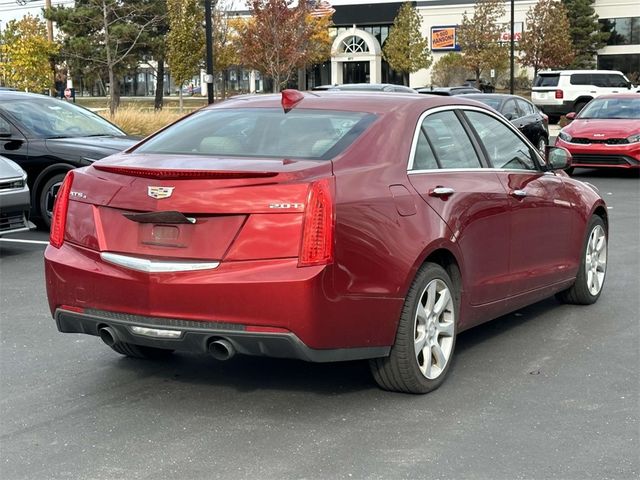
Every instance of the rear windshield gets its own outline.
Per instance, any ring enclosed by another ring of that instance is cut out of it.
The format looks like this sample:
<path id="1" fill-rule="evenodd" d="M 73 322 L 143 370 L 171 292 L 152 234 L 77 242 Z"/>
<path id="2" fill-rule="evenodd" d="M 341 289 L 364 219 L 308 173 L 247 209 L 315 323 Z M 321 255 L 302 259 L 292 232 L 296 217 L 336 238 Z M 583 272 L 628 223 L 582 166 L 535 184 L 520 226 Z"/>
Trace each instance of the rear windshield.
<path id="1" fill-rule="evenodd" d="M 588 118 L 599 119 L 640 119 L 640 98 L 609 98 L 607 99 L 594 99 L 581 111 L 578 117 L 584 119 Z"/>
<path id="2" fill-rule="evenodd" d="M 282 158 L 331 159 L 349 146 L 375 120 L 375 115 L 370 113 L 304 109 L 294 109 L 285 114 L 281 108 L 275 109 L 260 108 L 250 109 L 216 109 L 199 111 L 156 135 L 135 150 L 140 153 L 175 154 L 186 154 L 210 156 L 269 157 Z"/>
<path id="3" fill-rule="evenodd" d="M 540 74 L 535 78 L 534 83 L 534 87 L 555 87 L 558 85 L 560 74 Z"/>

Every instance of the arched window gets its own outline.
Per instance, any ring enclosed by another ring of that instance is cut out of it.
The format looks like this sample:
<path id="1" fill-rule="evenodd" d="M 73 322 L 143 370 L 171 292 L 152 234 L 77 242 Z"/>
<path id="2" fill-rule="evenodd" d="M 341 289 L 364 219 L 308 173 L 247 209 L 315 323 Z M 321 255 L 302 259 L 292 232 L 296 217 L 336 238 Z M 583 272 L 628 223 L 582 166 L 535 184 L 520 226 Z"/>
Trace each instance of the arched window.
<path id="1" fill-rule="evenodd" d="M 356 36 L 350 36 L 342 41 L 342 51 L 345 53 L 365 53 L 369 52 L 368 46 L 365 40 L 360 37 Z"/>

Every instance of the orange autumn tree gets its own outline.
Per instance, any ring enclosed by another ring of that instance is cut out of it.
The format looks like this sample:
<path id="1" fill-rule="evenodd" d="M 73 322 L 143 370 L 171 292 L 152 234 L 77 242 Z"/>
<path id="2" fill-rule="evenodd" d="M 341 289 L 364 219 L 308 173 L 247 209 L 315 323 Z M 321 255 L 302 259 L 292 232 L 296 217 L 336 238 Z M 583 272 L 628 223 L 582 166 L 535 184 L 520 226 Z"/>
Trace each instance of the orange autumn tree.
<path id="1" fill-rule="evenodd" d="M 252 0 L 248 2 L 252 17 L 242 25 L 239 33 L 241 57 L 244 65 L 259 71 L 273 79 L 273 91 L 277 92 L 288 83 L 293 73 L 306 65 L 323 61 L 330 56 L 330 37 L 328 33 L 330 18 L 326 16 L 317 17 L 312 14 L 313 9 L 306 0 L 302 0 L 294 7 L 292 0 Z"/>

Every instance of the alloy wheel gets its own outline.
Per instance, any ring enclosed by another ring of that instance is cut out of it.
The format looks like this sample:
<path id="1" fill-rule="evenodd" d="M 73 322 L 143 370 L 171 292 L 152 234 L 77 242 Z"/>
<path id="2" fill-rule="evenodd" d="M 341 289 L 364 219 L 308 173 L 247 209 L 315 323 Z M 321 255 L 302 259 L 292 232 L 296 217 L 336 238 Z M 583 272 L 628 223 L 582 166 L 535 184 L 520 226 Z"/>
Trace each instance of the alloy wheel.
<path id="1" fill-rule="evenodd" d="M 453 348 L 455 319 L 453 298 L 447 285 L 441 279 L 434 279 L 426 287 L 420 296 L 414 321 L 414 350 L 419 369 L 424 377 L 431 380 L 438 378 L 442 373 L 451 357 Z"/>
<path id="2" fill-rule="evenodd" d="M 587 281 L 587 287 L 591 295 L 597 295 L 600 291 L 603 284 L 606 271 L 607 255 L 607 244 L 606 235 L 601 225 L 596 225 L 591 232 L 587 245 L 585 259 L 585 265 Z"/>

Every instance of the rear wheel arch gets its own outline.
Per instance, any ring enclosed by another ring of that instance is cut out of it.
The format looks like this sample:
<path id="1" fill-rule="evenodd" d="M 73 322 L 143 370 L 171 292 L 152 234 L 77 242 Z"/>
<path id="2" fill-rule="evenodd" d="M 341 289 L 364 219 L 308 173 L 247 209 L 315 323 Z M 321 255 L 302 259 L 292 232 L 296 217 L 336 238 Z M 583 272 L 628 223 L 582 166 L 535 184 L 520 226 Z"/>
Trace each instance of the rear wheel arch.
<path id="1" fill-rule="evenodd" d="M 429 254 L 423 263 L 434 263 L 439 265 L 445 269 L 455 286 L 458 297 L 456 300 L 459 306 L 460 302 L 460 298 L 463 290 L 463 283 L 461 270 L 458 261 L 453 253 L 447 249 L 441 248 Z"/>
<path id="2" fill-rule="evenodd" d="M 608 234 L 609 228 L 608 216 L 607 212 L 606 207 L 602 205 L 598 205 L 594 210 L 592 215 L 596 215 L 602 219 L 605 227 L 605 229 Z"/>

